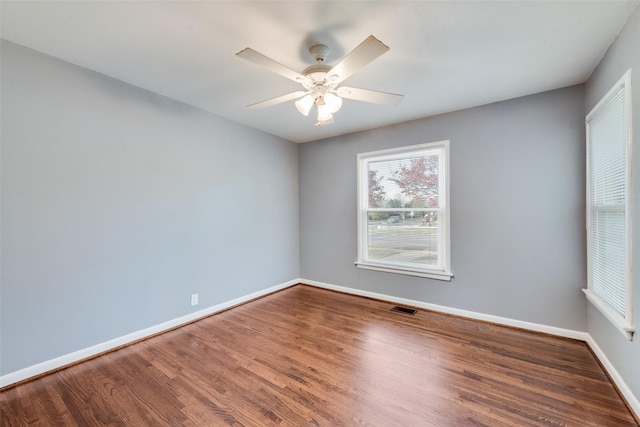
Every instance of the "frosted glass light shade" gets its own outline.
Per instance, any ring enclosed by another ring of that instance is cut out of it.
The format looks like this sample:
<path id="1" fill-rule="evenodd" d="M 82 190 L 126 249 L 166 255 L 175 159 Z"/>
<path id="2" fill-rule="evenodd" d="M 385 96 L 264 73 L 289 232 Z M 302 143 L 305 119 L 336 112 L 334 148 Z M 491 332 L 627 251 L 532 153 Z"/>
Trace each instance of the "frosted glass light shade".
<path id="1" fill-rule="evenodd" d="M 329 110 L 332 114 L 336 112 L 341 108 L 342 104 L 342 99 L 334 94 L 329 92 L 327 92 L 323 97 L 325 105 Z"/>
<path id="2" fill-rule="evenodd" d="M 328 105 L 324 104 L 326 105 L 318 105 L 317 108 L 318 112 L 317 116 L 317 120 L 321 122 L 326 121 L 332 119 L 333 115 Z"/>
<path id="3" fill-rule="evenodd" d="M 333 118 L 333 114 L 330 113 L 330 112 L 323 108 L 318 108 L 318 116 L 317 118 L 319 122 L 325 122 L 330 120 Z"/>
<path id="4" fill-rule="evenodd" d="M 316 126 L 323 126 L 328 125 L 334 123 L 333 117 L 332 116 L 329 120 L 323 121 L 319 121 L 314 124 Z"/>
<path id="5" fill-rule="evenodd" d="M 309 116 L 308 115 L 315 101 L 312 95 L 308 94 L 294 103 L 299 112 L 305 116 Z"/>

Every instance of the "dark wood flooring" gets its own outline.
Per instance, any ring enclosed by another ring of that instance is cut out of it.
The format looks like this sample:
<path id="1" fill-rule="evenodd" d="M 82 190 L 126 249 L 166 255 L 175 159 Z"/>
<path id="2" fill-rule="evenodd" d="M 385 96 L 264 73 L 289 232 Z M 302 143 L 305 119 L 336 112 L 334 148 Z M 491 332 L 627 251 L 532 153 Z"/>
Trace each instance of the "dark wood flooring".
<path id="1" fill-rule="evenodd" d="M 585 343 L 419 310 L 414 316 L 390 311 L 394 304 L 298 285 L 155 337 L 1 392 L 0 395 L 1 426 L 85 426 L 108 425 L 141 426 L 305 426 L 634 426 L 638 424 Z"/>

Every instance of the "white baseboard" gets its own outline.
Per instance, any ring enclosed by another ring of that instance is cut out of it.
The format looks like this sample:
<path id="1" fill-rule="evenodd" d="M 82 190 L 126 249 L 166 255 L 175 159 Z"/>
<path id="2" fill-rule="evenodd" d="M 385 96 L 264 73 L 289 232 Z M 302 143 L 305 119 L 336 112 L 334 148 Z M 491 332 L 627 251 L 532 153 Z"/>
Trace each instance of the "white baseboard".
<path id="1" fill-rule="evenodd" d="M 351 294 L 417 307 L 448 314 L 514 327 L 520 328 L 583 341 L 587 341 L 588 333 L 529 322 L 497 316 L 454 308 L 424 302 L 415 300 L 407 299 L 340 286 L 304 279 L 300 279 L 300 283 Z"/>
<path id="2" fill-rule="evenodd" d="M 640 402 L 627 385 L 614 367 L 589 333 L 560 328 L 480 313 L 427 303 L 420 301 L 407 299 L 340 286 L 304 279 L 299 279 L 300 283 L 318 287 L 371 298 L 412 306 L 449 314 L 520 328 L 583 341 L 588 344 L 628 403 L 632 411 L 640 418 Z"/>
<path id="3" fill-rule="evenodd" d="M 631 408 L 635 412 L 636 417 L 640 419 L 640 400 L 634 395 L 621 376 L 609 360 L 606 355 L 590 334 L 586 341 L 610 377 L 616 385 L 621 393 L 624 397 Z"/>
<path id="4" fill-rule="evenodd" d="M 4 387 L 60 368 L 134 342 L 183 325 L 243 303 L 300 283 L 300 279 L 296 279 L 219 304 L 137 331 L 99 344 L 70 353 L 0 376 L 0 387 Z"/>
<path id="5" fill-rule="evenodd" d="M 585 341 L 591 348 L 635 413 L 640 419 L 640 401 L 635 397 L 618 372 L 592 337 L 588 333 L 560 328 L 464 310 L 371 292 L 299 278 L 260 291 L 200 310 L 160 324 L 122 336 L 118 338 L 83 349 L 52 359 L 0 376 L 0 387 L 4 387 L 63 367 L 119 347 L 180 326 L 246 302 L 292 286 L 300 283 L 317 287 L 426 309 L 519 328 Z"/>

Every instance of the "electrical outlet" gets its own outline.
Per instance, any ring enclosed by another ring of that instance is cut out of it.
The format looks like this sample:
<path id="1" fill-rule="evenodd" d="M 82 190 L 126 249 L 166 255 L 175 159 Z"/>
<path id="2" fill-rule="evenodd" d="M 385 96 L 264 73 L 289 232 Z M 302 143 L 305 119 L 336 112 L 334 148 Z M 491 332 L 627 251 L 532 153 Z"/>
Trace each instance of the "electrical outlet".
<path id="1" fill-rule="evenodd" d="M 199 298 L 197 293 L 191 295 L 191 306 L 195 306 L 198 305 L 198 298 Z"/>

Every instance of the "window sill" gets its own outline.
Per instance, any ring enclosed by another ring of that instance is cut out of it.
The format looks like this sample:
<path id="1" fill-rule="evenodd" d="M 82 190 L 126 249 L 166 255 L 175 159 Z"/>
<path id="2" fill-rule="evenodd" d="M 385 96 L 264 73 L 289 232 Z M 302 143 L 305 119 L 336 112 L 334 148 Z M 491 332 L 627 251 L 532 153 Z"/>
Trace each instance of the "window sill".
<path id="1" fill-rule="evenodd" d="M 448 272 L 440 272 L 411 269 L 396 267 L 398 268 L 378 264 L 363 262 L 356 262 L 355 265 L 359 268 L 377 271 L 421 277 L 445 281 L 451 281 L 453 274 Z"/>
<path id="2" fill-rule="evenodd" d="M 594 305 L 629 341 L 632 341 L 634 336 L 635 330 L 623 317 L 605 302 L 595 293 L 588 289 L 582 289 L 590 303 Z"/>

